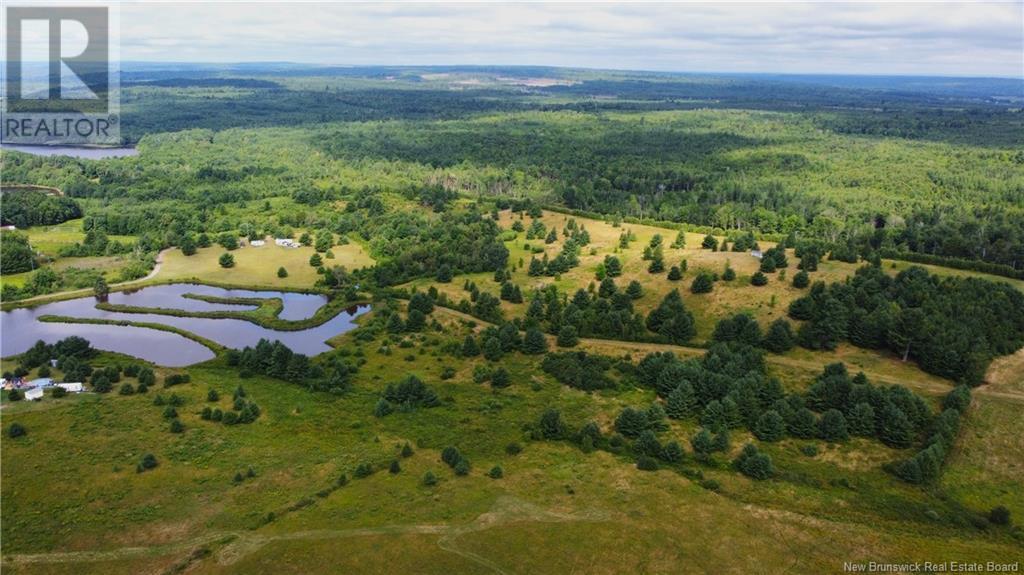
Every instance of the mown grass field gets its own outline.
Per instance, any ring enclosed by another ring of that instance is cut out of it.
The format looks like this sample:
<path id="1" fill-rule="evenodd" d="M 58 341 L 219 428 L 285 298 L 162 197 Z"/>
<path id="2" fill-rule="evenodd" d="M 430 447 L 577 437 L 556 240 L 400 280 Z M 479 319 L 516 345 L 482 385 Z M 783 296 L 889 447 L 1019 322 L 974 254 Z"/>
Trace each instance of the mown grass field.
<path id="1" fill-rule="evenodd" d="M 309 259 L 315 252 L 313 247 L 286 248 L 275 245 L 272 240 L 263 246 L 255 247 L 246 245 L 230 252 L 236 262 L 232 268 L 220 267 L 219 258 L 226 250 L 219 246 L 198 249 L 194 256 L 184 256 L 178 248 L 165 252 L 164 261 L 156 278 L 162 280 L 179 280 L 200 279 L 213 282 L 258 286 L 311 287 L 319 277 L 316 268 L 309 265 Z M 335 259 L 324 258 L 324 266 L 340 265 L 352 270 L 374 264 L 373 260 L 358 243 L 353 242 L 346 245 L 334 246 L 331 250 Z M 284 267 L 288 273 L 288 278 L 278 278 L 277 273 L 279 267 Z"/>

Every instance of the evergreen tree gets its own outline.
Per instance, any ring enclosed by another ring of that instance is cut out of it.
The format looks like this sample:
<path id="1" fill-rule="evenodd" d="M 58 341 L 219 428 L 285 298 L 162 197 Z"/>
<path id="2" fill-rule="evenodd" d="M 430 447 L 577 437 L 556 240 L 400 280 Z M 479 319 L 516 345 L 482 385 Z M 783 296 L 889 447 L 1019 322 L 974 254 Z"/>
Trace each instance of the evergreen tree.
<path id="1" fill-rule="evenodd" d="M 666 278 L 671 281 L 677 281 L 682 279 L 682 274 L 678 266 L 672 266 Z"/>
<path id="2" fill-rule="evenodd" d="M 757 438 L 763 441 L 770 442 L 779 441 L 785 436 L 786 428 L 785 421 L 779 413 L 773 410 L 767 410 L 758 419 L 754 429 L 754 433 Z"/>
<path id="3" fill-rule="evenodd" d="M 437 484 L 438 480 L 435 474 L 431 471 L 427 471 L 424 475 L 422 480 L 422 484 L 429 487 Z"/>
<path id="4" fill-rule="evenodd" d="M 482 348 L 483 356 L 489 361 L 498 361 L 503 356 L 503 352 L 500 340 L 496 337 L 487 337 L 484 341 Z"/>
<path id="5" fill-rule="evenodd" d="M 650 430 L 644 430 L 637 439 L 634 446 L 635 451 L 640 454 L 652 457 L 660 457 L 663 449 L 654 432 Z"/>
<path id="6" fill-rule="evenodd" d="M 223 253 L 219 258 L 219 265 L 224 268 L 229 268 L 233 267 L 235 263 L 233 255 L 229 253 Z"/>
<path id="7" fill-rule="evenodd" d="M 542 332 L 536 328 L 528 328 L 526 332 L 523 345 L 523 353 L 534 355 L 546 353 L 547 349 L 547 341 Z"/>
<path id="8" fill-rule="evenodd" d="M 621 411 L 614 424 L 616 431 L 628 438 L 635 438 L 648 428 L 648 421 L 645 413 L 630 407 L 626 407 Z"/>
<path id="9" fill-rule="evenodd" d="M 702 428 L 690 440 L 691 446 L 694 452 L 699 458 L 704 459 L 708 458 L 713 451 L 715 451 L 715 447 L 712 435 L 707 429 Z"/>
<path id="10" fill-rule="evenodd" d="M 783 318 L 779 318 L 771 324 L 762 342 L 762 346 L 769 351 L 776 353 L 784 353 L 790 350 L 794 345 L 794 336 L 789 322 Z"/>
<path id="11" fill-rule="evenodd" d="M 277 277 L 282 278 L 286 278 L 288 277 L 288 273 L 286 269 L 282 265 L 277 271 Z"/>
<path id="12" fill-rule="evenodd" d="M 666 295 L 658 307 L 649 313 L 646 320 L 646 327 L 651 331 L 657 333 L 670 343 L 683 344 L 695 335 L 695 328 L 692 314 L 685 308 L 678 290 L 674 289 Z"/>
<path id="13" fill-rule="evenodd" d="M 823 440 L 833 442 L 844 441 L 849 438 L 846 419 L 842 412 L 836 409 L 830 409 L 823 414 L 819 424 L 819 435 Z"/>
<path id="14" fill-rule="evenodd" d="M 393 475 L 397 474 L 401 472 L 401 466 L 398 460 L 392 460 L 389 466 L 389 473 Z"/>
<path id="15" fill-rule="evenodd" d="M 692 415 L 696 405 L 696 399 L 693 388 L 689 383 L 684 381 L 679 384 L 667 397 L 665 411 L 670 418 L 677 419 L 683 419 Z"/>
<path id="16" fill-rule="evenodd" d="M 571 325 L 563 325 L 558 333 L 556 343 L 560 347 L 575 347 L 579 342 L 576 328 Z"/>
<path id="17" fill-rule="evenodd" d="M 314 253 L 309 259 L 309 264 L 311 267 L 318 268 L 323 265 L 322 258 L 318 253 Z"/>
<path id="18" fill-rule="evenodd" d="M 703 249 L 709 249 L 713 251 L 716 251 L 718 247 L 718 239 L 708 233 L 703 240 L 701 245 Z"/>
<path id="19" fill-rule="evenodd" d="M 542 437 L 546 439 L 559 439 L 564 435 L 565 429 L 558 410 L 551 408 L 547 408 L 543 413 L 539 421 L 539 427 Z"/>
<path id="20" fill-rule="evenodd" d="M 641 284 L 638 281 L 634 280 L 628 284 L 626 291 L 627 296 L 631 299 L 635 300 L 641 298 L 643 295 L 643 289 Z"/>
<path id="21" fill-rule="evenodd" d="M 809 284 L 809 274 L 805 271 L 802 270 L 795 274 L 794 274 L 792 282 L 793 287 L 801 289 L 806 288 Z"/>
<path id="22" fill-rule="evenodd" d="M 882 411 L 878 430 L 879 438 L 887 445 L 897 448 L 904 448 L 908 447 L 912 444 L 914 436 L 913 426 L 905 413 L 890 403 L 887 403 Z"/>
<path id="23" fill-rule="evenodd" d="M 617 291 L 617 287 L 611 277 L 607 277 L 601 281 L 598 291 L 598 295 L 603 298 L 610 298 L 615 295 Z"/>
<path id="24" fill-rule="evenodd" d="M 466 336 L 462 346 L 461 352 L 464 357 L 475 357 L 480 354 L 480 350 L 472 334 Z"/>
<path id="25" fill-rule="evenodd" d="M 874 410 L 870 404 L 865 402 L 861 402 L 856 404 L 849 413 L 847 420 L 849 432 L 851 435 L 863 437 L 873 437 L 876 432 L 876 422 Z"/>
<path id="26" fill-rule="evenodd" d="M 676 441 L 671 441 L 664 445 L 662 452 L 660 456 L 664 461 L 671 463 L 678 463 L 683 460 L 685 453 L 681 445 Z"/>
<path id="27" fill-rule="evenodd" d="M 795 437 L 805 439 L 809 439 L 815 437 L 817 433 L 817 420 L 813 412 L 806 408 L 801 408 L 798 410 L 794 411 L 792 418 L 787 423 L 787 427 L 790 434 Z"/>
<path id="28" fill-rule="evenodd" d="M 713 280 L 711 275 L 705 272 L 699 272 L 696 276 L 691 284 L 690 291 L 695 294 L 710 293 L 713 289 Z"/>
<path id="29" fill-rule="evenodd" d="M 504 388 L 510 386 L 510 377 L 508 372 L 504 367 L 500 367 L 494 371 L 491 376 L 491 385 L 495 388 Z"/>
<path id="30" fill-rule="evenodd" d="M 620 276 L 622 272 L 621 263 L 617 257 L 608 255 L 604 259 L 604 268 L 606 276 L 612 278 Z"/>
<path id="31" fill-rule="evenodd" d="M 751 278 L 751 285 L 759 287 L 762 286 L 767 285 L 768 279 L 766 275 L 763 272 L 759 271 L 755 272 Z"/>
<path id="32" fill-rule="evenodd" d="M 727 264 L 725 268 L 721 277 L 723 281 L 731 281 L 735 280 L 736 276 L 735 270 Z"/>

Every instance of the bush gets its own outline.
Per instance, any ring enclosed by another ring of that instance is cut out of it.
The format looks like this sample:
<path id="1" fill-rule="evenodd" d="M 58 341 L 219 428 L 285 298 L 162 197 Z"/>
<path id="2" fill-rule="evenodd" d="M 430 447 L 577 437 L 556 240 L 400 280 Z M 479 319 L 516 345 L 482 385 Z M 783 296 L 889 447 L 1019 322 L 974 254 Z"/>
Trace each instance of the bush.
<path id="1" fill-rule="evenodd" d="M 219 265 L 224 268 L 229 268 L 234 267 L 235 263 L 233 255 L 229 253 L 225 253 L 220 256 L 219 261 Z"/>
<path id="2" fill-rule="evenodd" d="M 371 464 L 367 462 L 365 462 L 358 465 L 353 474 L 355 478 L 359 479 L 369 477 L 373 472 L 373 468 Z"/>
<path id="3" fill-rule="evenodd" d="M 393 474 L 397 474 L 401 472 L 401 468 L 400 464 L 398 460 L 392 460 L 389 466 L 389 473 Z"/>
<path id="4" fill-rule="evenodd" d="M 282 278 L 286 278 L 288 277 L 288 273 L 286 269 L 282 265 L 277 271 L 277 277 Z"/>
<path id="5" fill-rule="evenodd" d="M 144 471 L 153 469 L 158 466 L 158 462 L 156 457 L 152 453 L 148 453 L 143 456 L 140 462 L 139 466 L 139 470 Z"/>
<path id="6" fill-rule="evenodd" d="M 183 425 L 179 419 L 175 419 L 171 422 L 170 429 L 170 433 L 183 433 L 185 429 L 184 425 Z"/>
<path id="7" fill-rule="evenodd" d="M 12 402 L 20 401 L 24 399 L 24 394 L 20 390 L 14 389 L 9 391 L 7 399 Z"/>
<path id="8" fill-rule="evenodd" d="M 12 423 L 8 429 L 8 437 L 13 439 L 19 437 L 26 435 L 27 431 L 21 424 L 17 423 Z"/>
<path id="9" fill-rule="evenodd" d="M 759 452 L 756 446 L 752 444 L 747 444 L 739 456 L 734 461 L 734 465 L 745 475 L 754 479 L 761 480 L 770 478 L 774 473 L 772 462 L 770 456 Z"/>
<path id="10" fill-rule="evenodd" d="M 1001 505 L 991 509 L 988 515 L 989 521 L 995 525 L 1008 526 L 1011 524 L 1011 511 L 1006 507 Z"/>
<path id="11" fill-rule="evenodd" d="M 522 452 L 522 446 L 518 443 L 514 442 L 508 444 L 505 449 L 506 454 L 511 455 L 516 455 Z"/>
<path id="12" fill-rule="evenodd" d="M 499 479 L 503 477 L 503 469 L 499 466 L 495 465 L 488 473 L 488 477 L 495 479 Z"/>
<path id="13" fill-rule="evenodd" d="M 637 458 L 636 468 L 640 470 L 645 471 L 657 471 L 659 467 L 657 460 L 652 457 L 646 455 L 642 455 Z"/>
<path id="14" fill-rule="evenodd" d="M 421 483 L 425 486 L 433 486 L 437 484 L 438 480 L 435 474 L 431 471 L 427 471 L 424 475 Z"/>
<path id="15" fill-rule="evenodd" d="M 468 461 L 464 459 L 460 459 L 460 460 L 454 467 L 454 471 L 457 476 L 465 476 L 469 474 L 470 470 L 470 466 Z"/>

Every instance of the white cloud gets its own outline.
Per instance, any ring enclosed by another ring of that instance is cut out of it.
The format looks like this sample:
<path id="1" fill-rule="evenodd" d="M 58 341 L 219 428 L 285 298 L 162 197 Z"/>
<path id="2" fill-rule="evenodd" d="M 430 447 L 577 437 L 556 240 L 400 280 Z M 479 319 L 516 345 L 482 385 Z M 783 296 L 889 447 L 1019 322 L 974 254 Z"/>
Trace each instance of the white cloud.
<path id="1" fill-rule="evenodd" d="M 687 71 L 989 75 L 1024 77 L 1024 14 L 1021 2 L 907 3 L 639 3 L 449 4 L 223 3 L 208 4 L 124 4 L 121 9 L 122 59 L 196 62 L 287 61 L 340 65 L 511 64 Z"/>

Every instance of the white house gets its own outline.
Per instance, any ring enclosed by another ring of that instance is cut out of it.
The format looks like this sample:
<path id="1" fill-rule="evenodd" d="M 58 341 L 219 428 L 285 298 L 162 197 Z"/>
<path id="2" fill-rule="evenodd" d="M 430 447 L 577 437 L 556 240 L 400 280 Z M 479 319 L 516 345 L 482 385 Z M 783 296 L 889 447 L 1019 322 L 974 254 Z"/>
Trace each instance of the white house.
<path id="1" fill-rule="evenodd" d="M 62 383 L 54 384 L 58 387 L 62 388 L 70 393 L 81 393 L 84 391 L 84 387 L 82 383 L 78 382 L 74 382 L 72 383 Z"/>
<path id="2" fill-rule="evenodd" d="M 24 396 L 26 400 L 39 400 L 43 398 L 44 392 L 43 387 L 36 387 L 26 390 Z"/>

